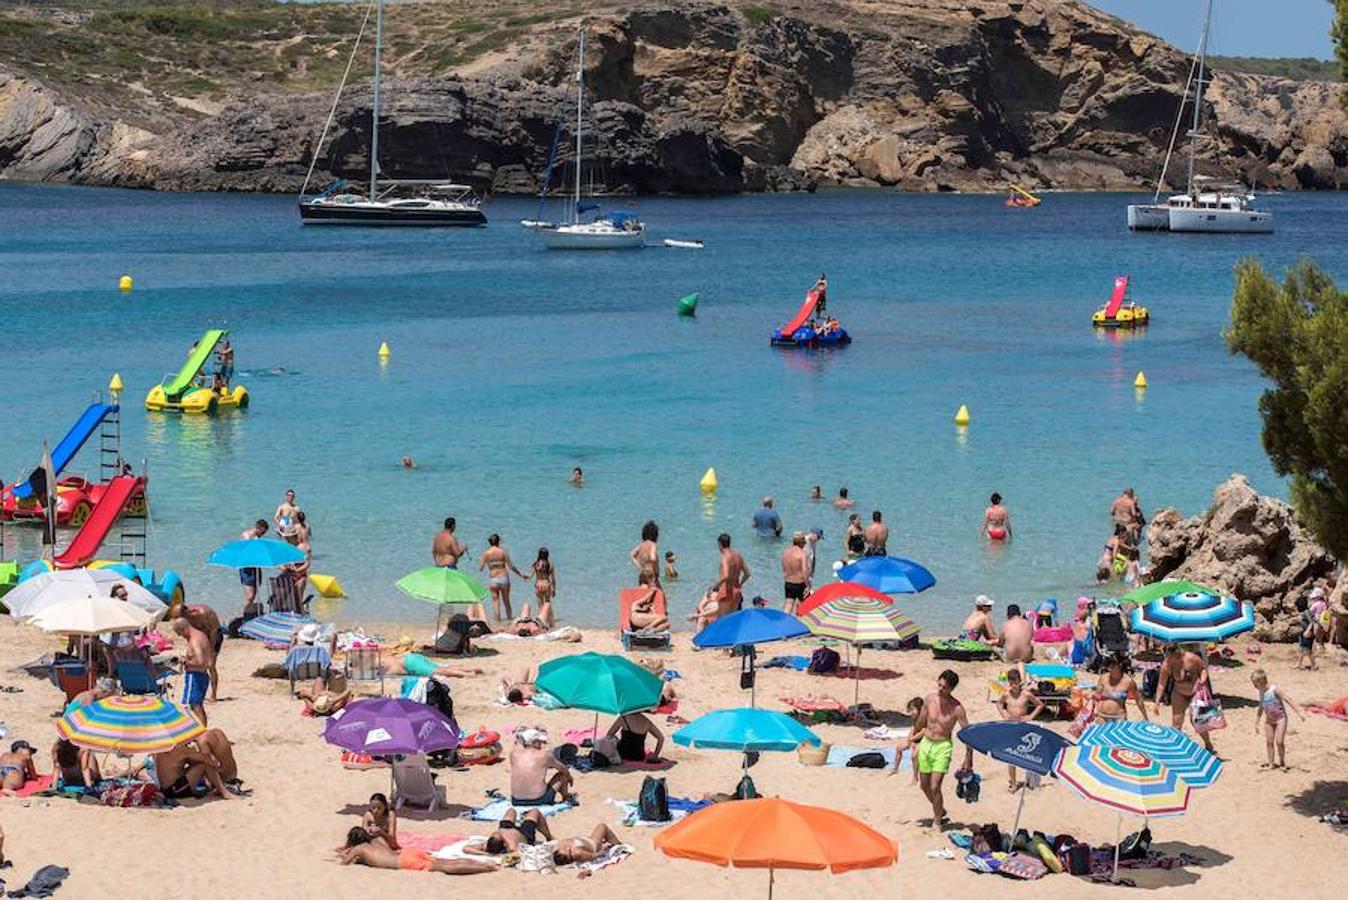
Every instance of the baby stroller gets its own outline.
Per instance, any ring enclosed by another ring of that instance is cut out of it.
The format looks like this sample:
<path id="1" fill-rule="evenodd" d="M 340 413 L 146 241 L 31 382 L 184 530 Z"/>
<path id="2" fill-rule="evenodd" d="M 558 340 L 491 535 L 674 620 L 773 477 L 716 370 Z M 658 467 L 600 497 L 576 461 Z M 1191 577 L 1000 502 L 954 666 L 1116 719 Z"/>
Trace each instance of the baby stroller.
<path id="1" fill-rule="evenodd" d="M 1094 644 L 1086 661 L 1086 667 L 1093 672 L 1103 672 L 1107 667 L 1107 660 L 1118 654 L 1128 657 L 1130 649 L 1129 636 L 1124 626 L 1122 612 L 1118 607 L 1102 606 L 1095 610 L 1093 624 Z"/>

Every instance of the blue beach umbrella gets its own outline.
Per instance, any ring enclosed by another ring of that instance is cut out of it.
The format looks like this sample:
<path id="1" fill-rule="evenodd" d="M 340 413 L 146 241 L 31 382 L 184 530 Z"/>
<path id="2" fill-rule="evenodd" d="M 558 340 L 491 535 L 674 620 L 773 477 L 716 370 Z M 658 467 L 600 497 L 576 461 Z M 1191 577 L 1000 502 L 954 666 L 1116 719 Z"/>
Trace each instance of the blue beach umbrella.
<path id="1" fill-rule="evenodd" d="M 1133 632 L 1147 635 L 1168 643 L 1199 643 L 1224 640 L 1253 629 L 1256 623 L 1253 606 L 1230 596 L 1204 590 L 1192 590 L 1169 594 L 1135 608 L 1130 615 L 1130 624 Z"/>
<path id="2" fill-rule="evenodd" d="M 298 629 L 315 621 L 312 616 L 283 611 L 265 614 L 249 620 L 241 625 L 239 629 L 240 634 L 258 641 L 276 643 L 288 643 Z"/>
<path id="3" fill-rule="evenodd" d="M 918 593 L 935 585 L 936 580 L 930 571 L 914 561 L 895 557 L 862 557 L 837 572 L 840 579 L 861 584 L 886 594 Z"/>
<path id="4" fill-rule="evenodd" d="M 977 723 L 960 730 L 957 734 L 960 740 L 977 752 L 1041 776 L 1052 774 L 1061 751 L 1071 746 L 1071 742 L 1047 728 L 1031 723 L 994 721 Z M 1024 805 L 1026 786 L 1021 787 L 1016 817 L 1011 834 L 1016 834 Z"/>
<path id="5" fill-rule="evenodd" d="M 1165 766 L 1193 788 L 1204 788 L 1213 784 L 1221 776 L 1223 761 L 1178 729 L 1160 724 L 1142 721 L 1113 721 L 1090 725 L 1083 733 L 1080 739 L 1081 746 L 1119 747 L 1140 751 Z"/>
<path id="6" fill-rule="evenodd" d="M 694 646 L 705 648 L 728 647 L 784 640 L 809 634 L 809 629 L 797 618 L 779 610 L 764 608 L 751 608 L 739 611 L 719 619 L 699 632 L 693 639 Z"/>
<path id="7" fill-rule="evenodd" d="M 235 540 L 216 549 L 207 559 L 208 564 L 237 569 L 258 568 L 270 568 L 303 562 L 305 558 L 304 553 L 294 546 L 286 542 L 272 539 L 260 538 Z"/>
<path id="8" fill-rule="evenodd" d="M 717 749 L 741 751 L 793 751 L 803 742 L 817 747 L 821 742 L 820 738 L 793 718 L 780 712 L 753 708 L 737 708 L 716 711 L 702 716 L 675 732 L 672 738 L 676 744 L 693 748 Z"/>

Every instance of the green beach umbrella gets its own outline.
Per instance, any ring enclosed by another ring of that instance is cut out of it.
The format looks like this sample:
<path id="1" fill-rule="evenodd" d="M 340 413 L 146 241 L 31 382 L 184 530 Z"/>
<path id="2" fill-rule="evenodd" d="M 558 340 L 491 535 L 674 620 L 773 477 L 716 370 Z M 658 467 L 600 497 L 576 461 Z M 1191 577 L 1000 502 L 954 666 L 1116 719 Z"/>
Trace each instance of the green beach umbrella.
<path id="1" fill-rule="evenodd" d="M 1221 595 L 1222 592 L 1210 587 L 1185 580 L 1186 581 L 1164 581 L 1152 583 L 1133 590 L 1118 597 L 1119 602 L 1130 602 L 1137 605 L 1143 605 L 1158 599 L 1176 594 L 1192 592 Z"/>
<path id="2" fill-rule="evenodd" d="M 431 566 L 413 572 L 396 582 L 396 587 L 413 598 L 440 605 L 464 604 L 469 605 L 481 602 L 488 597 L 488 591 L 478 580 L 456 569 Z"/>
<path id="3" fill-rule="evenodd" d="M 651 709 L 659 705 L 663 684 L 662 680 L 624 657 L 587 652 L 551 660 L 540 664 L 535 683 L 538 689 L 547 692 L 566 706 L 616 715 Z"/>

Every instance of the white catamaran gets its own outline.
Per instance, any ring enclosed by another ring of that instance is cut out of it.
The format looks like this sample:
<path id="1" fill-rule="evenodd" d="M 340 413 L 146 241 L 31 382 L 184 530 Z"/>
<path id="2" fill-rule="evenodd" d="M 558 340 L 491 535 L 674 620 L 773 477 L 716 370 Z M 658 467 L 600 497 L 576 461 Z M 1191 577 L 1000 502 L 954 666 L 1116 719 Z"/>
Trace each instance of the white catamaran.
<path id="1" fill-rule="evenodd" d="M 585 31 L 582 26 L 579 37 L 578 63 L 576 75 L 577 86 L 574 190 L 567 223 L 553 227 L 538 227 L 541 223 L 530 222 L 548 249 L 637 249 L 645 246 L 645 225 L 634 213 L 615 211 L 601 215 L 589 222 L 581 222 L 580 217 L 583 210 L 581 203 L 583 149 L 582 145 L 584 94 Z"/>
<path id="2" fill-rule="evenodd" d="M 471 186 L 424 179 L 385 179 L 381 184 L 378 157 L 383 10 L 384 0 L 374 0 L 376 17 L 371 119 L 370 167 L 368 189 L 363 193 L 352 191 L 343 181 L 314 196 L 306 196 L 308 186 L 361 40 L 359 35 L 309 168 L 299 202 L 302 224 L 413 226 L 479 226 L 487 223 L 478 199 Z"/>
<path id="3" fill-rule="evenodd" d="M 1206 59 L 1212 14 L 1213 0 L 1208 0 L 1206 16 L 1197 54 L 1184 95 L 1187 102 L 1193 85 L 1193 109 L 1191 126 L 1188 132 L 1189 142 L 1186 191 L 1159 201 L 1183 117 L 1183 100 L 1180 108 L 1152 203 L 1128 205 L 1127 224 L 1131 230 L 1225 233 L 1270 233 L 1274 231 L 1273 213 L 1253 208 L 1253 194 L 1242 185 L 1195 174 L 1195 159 L 1201 124 L 1202 101 L 1206 75 Z"/>

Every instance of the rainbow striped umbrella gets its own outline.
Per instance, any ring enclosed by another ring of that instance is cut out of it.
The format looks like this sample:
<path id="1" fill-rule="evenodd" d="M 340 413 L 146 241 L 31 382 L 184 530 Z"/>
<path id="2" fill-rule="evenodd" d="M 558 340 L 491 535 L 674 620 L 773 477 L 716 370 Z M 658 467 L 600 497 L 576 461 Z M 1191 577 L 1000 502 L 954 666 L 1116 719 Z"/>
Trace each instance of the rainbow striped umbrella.
<path id="1" fill-rule="evenodd" d="M 818 636 L 835 638 L 856 645 L 867 643 L 902 641 L 917 636 L 920 628 L 893 606 L 864 596 L 842 596 L 813 608 L 801 618 L 812 633 Z M 860 652 L 862 647 L 857 646 L 856 684 L 854 691 L 854 704 L 859 701 Z"/>
<path id="2" fill-rule="evenodd" d="M 126 695 L 106 698 L 85 706 L 72 708 L 56 723 L 60 735 L 77 746 L 97 751 L 108 751 L 123 755 L 159 753 L 170 749 L 203 733 L 205 729 L 196 719 L 179 706 L 152 695 Z"/>
<path id="3" fill-rule="evenodd" d="M 1131 629 L 1136 633 L 1145 634 L 1169 643 L 1198 643 L 1224 640 L 1253 629 L 1256 623 L 1253 606 L 1228 595 L 1224 596 L 1208 590 L 1189 590 L 1167 594 L 1134 609 L 1130 618 Z"/>
<path id="4" fill-rule="evenodd" d="M 1211 786 L 1221 774 L 1223 765 L 1222 760 L 1178 729 L 1151 722 L 1137 721 L 1112 721 L 1090 725 L 1082 734 L 1079 743 L 1084 746 L 1121 747 L 1141 751 L 1171 771 L 1191 787 L 1196 789 Z"/>

